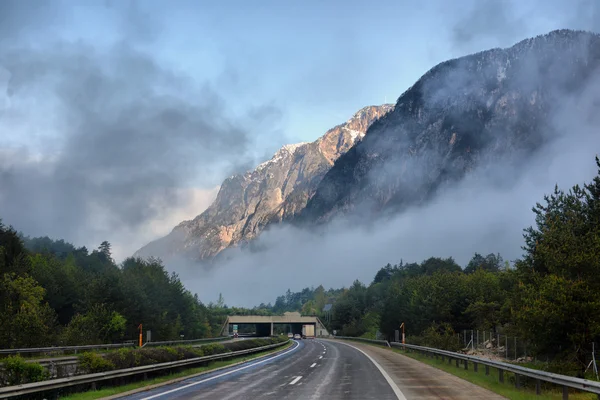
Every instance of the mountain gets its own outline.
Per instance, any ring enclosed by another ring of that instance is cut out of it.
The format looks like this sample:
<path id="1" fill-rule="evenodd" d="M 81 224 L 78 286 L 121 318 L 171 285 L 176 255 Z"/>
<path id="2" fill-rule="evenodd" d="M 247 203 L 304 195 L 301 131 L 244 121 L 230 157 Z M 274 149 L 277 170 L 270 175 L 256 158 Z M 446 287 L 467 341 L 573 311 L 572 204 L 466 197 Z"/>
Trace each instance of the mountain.
<path id="1" fill-rule="evenodd" d="M 365 132 L 374 121 L 393 109 L 393 105 L 385 104 L 380 106 L 370 106 L 362 108 L 347 121 L 331 129 L 314 142 L 285 145 L 269 160 L 261 164 L 253 171 L 231 176 L 223 182 L 216 199 L 205 211 L 192 220 L 180 223 L 166 236 L 150 243 L 136 252 L 135 257 L 157 256 L 166 259 L 172 256 L 179 256 L 199 260 L 210 260 L 226 248 L 247 243 L 256 237 L 270 224 L 277 223 L 291 218 L 302 210 L 315 191 L 320 181 L 338 158 L 364 137 Z"/>
<path id="2" fill-rule="evenodd" d="M 494 49 L 443 62 L 431 69 L 399 97 L 393 110 L 372 124 L 367 131 L 365 138 L 336 160 L 334 166 L 327 172 L 301 214 L 294 219 L 299 223 L 313 224 L 327 222 L 337 216 L 382 215 L 425 203 L 444 187 L 452 186 L 476 168 L 490 166 L 503 162 L 515 169 L 525 168 L 528 158 L 559 136 L 571 135 L 583 123 L 594 126 L 593 120 L 598 113 L 599 95 L 600 36 L 589 32 L 557 30 L 544 35 L 524 40 L 507 49 Z M 514 177 L 504 176 L 507 181 Z"/>

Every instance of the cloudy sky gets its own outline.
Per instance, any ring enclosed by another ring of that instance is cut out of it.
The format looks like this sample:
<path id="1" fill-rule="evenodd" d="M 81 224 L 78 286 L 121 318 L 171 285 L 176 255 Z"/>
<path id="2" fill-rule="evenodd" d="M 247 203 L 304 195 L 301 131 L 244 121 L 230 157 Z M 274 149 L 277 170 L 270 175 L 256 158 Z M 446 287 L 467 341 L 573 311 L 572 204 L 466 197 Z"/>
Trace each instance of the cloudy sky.
<path id="1" fill-rule="evenodd" d="M 103 240 L 109 240 L 119 261 L 152 239 L 167 233 L 176 223 L 199 214 L 215 196 L 220 182 L 227 176 L 261 162 L 285 143 L 313 140 L 366 105 L 392 102 L 437 62 L 494 47 L 507 47 L 522 39 L 560 28 L 600 30 L 600 8 L 595 0 L 467 1 L 381 1 L 374 3 L 350 0 L 325 2 L 239 1 L 208 2 L 188 1 L 133 1 L 1 0 L 0 11 L 0 219 L 31 236 L 47 235 L 94 248 Z"/>

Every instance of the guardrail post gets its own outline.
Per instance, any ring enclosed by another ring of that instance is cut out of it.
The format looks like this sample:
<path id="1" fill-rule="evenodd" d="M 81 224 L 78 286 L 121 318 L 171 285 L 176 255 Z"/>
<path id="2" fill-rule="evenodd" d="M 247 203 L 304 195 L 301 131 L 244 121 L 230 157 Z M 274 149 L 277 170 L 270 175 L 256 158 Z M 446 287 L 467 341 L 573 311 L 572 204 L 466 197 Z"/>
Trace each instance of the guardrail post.
<path id="1" fill-rule="evenodd" d="M 563 397 L 562 395 L 563 400 L 568 400 L 568 388 L 567 386 L 563 386 Z"/>
<path id="2" fill-rule="evenodd" d="M 456 362 L 456 367 L 459 367 L 460 365 L 460 361 L 457 357 Z"/>
<path id="3" fill-rule="evenodd" d="M 540 395 L 541 393 L 541 383 L 539 379 L 536 379 L 536 395 Z"/>
<path id="4" fill-rule="evenodd" d="M 464 368 L 466 370 L 468 370 L 468 360 L 463 360 Z"/>
<path id="5" fill-rule="evenodd" d="M 478 372 L 478 363 L 474 362 L 473 364 L 474 370 L 474 372 Z"/>
<path id="6" fill-rule="evenodd" d="M 520 384 L 520 376 L 519 374 L 515 374 L 515 388 L 519 389 L 521 385 Z"/>
<path id="7" fill-rule="evenodd" d="M 487 365 L 485 365 L 485 375 L 489 375 L 489 366 Z"/>
<path id="8" fill-rule="evenodd" d="M 499 381 L 500 383 L 504 383 L 504 371 L 502 369 L 498 369 L 499 373 Z"/>

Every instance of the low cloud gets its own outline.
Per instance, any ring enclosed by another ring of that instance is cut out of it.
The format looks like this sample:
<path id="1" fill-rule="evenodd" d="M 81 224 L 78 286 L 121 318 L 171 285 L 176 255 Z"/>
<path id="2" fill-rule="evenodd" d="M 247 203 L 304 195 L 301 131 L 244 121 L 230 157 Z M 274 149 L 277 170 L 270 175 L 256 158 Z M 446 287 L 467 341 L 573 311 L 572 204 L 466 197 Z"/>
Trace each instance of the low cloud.
<path id="1" fill-rule="evenodd" d="M 215 301 L 221 292 L 228 305 L 248 306 L 272 302 L 289 288 L 293 291 L 322 284 L 326 288 L 348 286 L 356 279 L 369 284 L 378 269 L 388 263 L 419 262 L 430 257 L 452 257 L 464 267 L 476 251 L 483 254 L 500 252 L 505 260 L 513 261 L 522 256 L 523 229 L 535 222 L 531 208 L 553 189 L 555 183 L 564 188 L 593 179 L 596 171 L 594 160 L 600 141 L 593 131 L 580 131 L 578 135 L 562 138 L 546 148 L 521 171 L 516 171 L 510 166 L 502 165 L 475 173 L 460 184 L 446 190 L 427 206 L 411 209 L 388 220 L 379 220 L 367 225 L 356 225 L 340 220 L 329 225 L 324 232 L 317 234 L 288 226 L 276 226 L 264 233 L 258 241 L 268 250 L 255 253 L 238 249 L 233 250 L 228 261 L 209 271 L 200 270 L 197 266 L 174 262 L 167 267 L 176 269 L 189 288 L 199 294 L 203 301 Z M 491 177 L 504 174 L 514 174 L 520 176 L 509 186 L 495 186 Z"/>
<path id="2" fill-rule="evenodd" d="M 221 292 L 228 304 L 243 306 L 272 302 L 289 288 L 293 291 L 321 284 L 326 287 L 350 286 L 356 278 L 368 284 L 378 269 L 388 263 L 419 262 L 429 257 L 452 257 L 464 267 L 475 252 L 486 254 L 499 252 L 506 260 L 513 261 L 523 255 L 523 229 L 534 224 L 533 206 L 551 192 L 556 184 L 565 189 L 592 180 L 597 171 L 594 160 L 600 146 L 598 105 L 600 101 L 600 74 L 592 72 L 578 90 L 567 84 L 567 77 L 574 76 L 567 65 L 546 64 L 539 70 L 533 60 L 519 70 L 523 76 L 513 77 L 517 81 L 543 82 L 547 77 L 539 72 L 550 73 L 556 86 L 544 86 L 550 113 L 546 123 L 539 126 L 542 137 L 533 137 L 540 147 L 530 156 L 524 149 L 503 145 L 515 153 L 488 158 L 458 183 L 450 183 L 440 188 L 434 198 L 424 206 L 411 208 L 395 216 L 357 222 L 356 215 L 351 219 L 338 218 L 317 233 L 289 226 L 275 226 L 262 234 L 256 246 L 266 250 L 257 252 L 237 249 L 230 252 L 226 261 L 210 271 L 202 271 L 195 266 L 175 263 L 168 265 L 180 272 L 187 285 L 206 301 L 215 300 Z M 453 91 L 441 89 L 428 94 L 428 102 L 451 96 Z M 437 163 L 433 153 L 423 155 L 422 159 Z M 398 160 L 394 159 L 387 167 L 391 170 L 398 169 Z M 521 144 L 531 137 L 524 133 L 516 141 Z M 416 172 L 413 185 L 424 178 Z M 577 59 L 588 60 L 586 54 L 581 54 Z M 380 179 L 394 179 L 393 171 L 389 177 Z M 472 92 L 480 91 L 475 84 Z"/>
<path id="3" fill-rule="evenodd" d="M 152 236 L 146 233 L 164 234 L 169 231 L 156 226 L 169 223 L 172 228 L 180 217 L 190 218 L 200 213 L 214 196 L 214 189 L 227 174 L 256 161 L 256 131 L 276 135 L 281 111 L 270 103 L 233 114 L 213 81 L 200 81 L 163 65 L 150 51 L 140 49 L 139 44 L 148 45 L 154 38 L 154 27 L 140 21 L 144 15 L 132 4 L 119 20 L 124 28 L 120 38 L 113 43 L 103 45 L 57 38 L 41 46 L 32 45 L 17 29 L 0 30 L 0 42 L 6 43 L 0 51 L 0 129 L 3 133 L 0 163 L 0 218 L 29 235 L 46 235 L 71 241 L 78 245 L 96 246 L 103 240 L 111 241 L 117 250 L 117 260 L 132 253 Z M 31 24 L 41 18 L 38 12 L 28 16 L 20 5 L 8 1 L 2 9 L 29 28 L 28 35 L 41 30 Z M 271 128 L 263 128 L 266 118 Z"/>
<path id="4" fill-rule="evenodd" d="M 192 219 L 198 215 L 199 210 L 204 210 L 213 202 L 217 195 L 219 188 L 218 186 L 211 189 L 180 189 L 176 190 L 178 198 L 181 199 L 180 206 L 176 208 L 168 203 L 160 203 L 165 199 L 159 197 L 152 200 L 159 203 L 151 205 L 156 209 L 165 210 L 157 218 L 145 220 L 139 226 L 133 227 L 124 226 L 112 236 L 113 242 L 112 250 L 114 256 L 118 261 L 132 255 L 132 249 L 138 249 L 158 237 L 166 236 L 177 225 L 183 221 Z"/>

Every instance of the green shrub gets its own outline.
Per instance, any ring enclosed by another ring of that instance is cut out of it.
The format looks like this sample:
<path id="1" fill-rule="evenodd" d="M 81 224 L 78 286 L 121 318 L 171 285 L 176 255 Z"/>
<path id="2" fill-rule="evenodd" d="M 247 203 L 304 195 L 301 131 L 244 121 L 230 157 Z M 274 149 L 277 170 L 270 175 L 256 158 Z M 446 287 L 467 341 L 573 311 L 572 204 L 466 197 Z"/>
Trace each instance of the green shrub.
<path id="1" fill-rule="evenodd" d="M 282 338 L 254 339 L 225 343 L 212 343 L 197 347 L 188 346 L 164 347 L 124 348 L 107 353 L 104 357 L 97 353 L 86 352 L 80 356 L 80 367 L 87 372 L 98 372 L 117 369 L 123 369 L 141 366 L 182 360 L 211 355 L 220 354 L 263 346 L 280 342 L 287 341 L 287 337 Z"/>
<path id="2" fill-rule="evenodd" d="M 146 365 L 162 363 L 176 361 L 193 358 L 200 357 L 204 354 L 201 348 L 194 348 L 190 346 L 181 346 L 177 347 L 138 348 L 132 349 L 122 349 L 107 354 L 106 359 L 113 363 L 117 369 L 123 369 Z"/>
<path id="3" fill-rule="evenodd" d="M 223 344 L 228 350 L 233 351 L 238 351 L 252 348 L 265 346 L 288 341 L 287 336 L 279 337 L 275 337 L 264 339 L 252 339 L 232 342 Z"/>
<path id="4" fill-rule="evenodd" d="M 182 359 L 188 359 L 197 357 L 201 357 L 205 355 L 201 347 L 181 346 L 177 348 L 181 355 L 182 355 Z"/>
<path id="5" fill-rule="evenodd" d="M 97 353 L 91 352 L 86 352 L 79 356 L 79 364 L 82 369 L 88 373 L 92 373 L 108 371 L 117 369 L 116 365 L 110 360 Z M 108 353 L 112 355 L 114 353 Z"/>
<path id="6" fill-rule="evenodd" d="M 446 323 L 439 324 L 432 324 L 425 330 L 421 336 L 411 336 L 409 341 L 407 343 L 440 349 L 451 351 L 459 351 L 462 347 L 460 341 L 450 324 Z"/>
<path id="7" fill-rule="evenodd" d="M 238 351 L 268 345 L 274 343 L 268 339 L 251 339 L 249 340 L 237 341 L 229 343 L 224 344 L 228 350 L 233 351 Z"/>
<path id="8" fill-rule="evenodd" d="M 222 344 L 218 343 L 210 343 L 212 344 L 208 344 L 201 347 L 202 351 L 205 356 L 210 355 L 226 353 L 231 351 Z"/>
<path id="9" fill-rule="evenodd" d="M 137 352 L 137 349 L 122 348 L 115 351 L 107 354 L 105 358 L 114 364 L 116 369 L 122 369 L 135 367 L 140 366 L 141 358 L 139 352 Z"/>
<path id="10" fill-rule="evenodd" d="M 49 375 L 48 371 L 43 366 L 38 363 L 29 363 L 19 356 L 11 356 L 4 359 L 4 375 L 3 379 L 7 385 L 15 385 L 33 382 L 36 382 L 48 379 Z"/>

